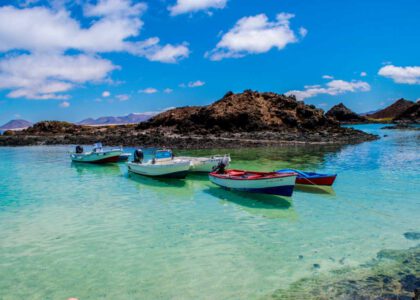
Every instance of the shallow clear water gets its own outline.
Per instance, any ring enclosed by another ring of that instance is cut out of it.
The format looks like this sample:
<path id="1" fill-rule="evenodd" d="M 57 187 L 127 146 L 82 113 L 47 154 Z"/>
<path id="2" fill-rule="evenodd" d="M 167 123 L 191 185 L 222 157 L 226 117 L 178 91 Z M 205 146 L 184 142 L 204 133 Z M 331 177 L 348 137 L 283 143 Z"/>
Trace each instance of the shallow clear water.
<path id="1" fill-rule="evenodd" d="M 233 160 L 232 167 L 259 170 L 272 170 L 288 167 L 339 173 L 333 191 L 295 191 L 292 198 L 250 195 L 225 191 L 209 183 L 206 176 L 195 175 L 183 180 L 156 180 L 128 174 L 125 164 L 103 166 L 71 164 L 67 153 L 69 146 L 0 148 L 0 299 L 66 299 L 73 296 L 82 299 L 251 299 L 263 297 L 301 278 L 347 266 L 356 266 L 371 259 L 382 249 L 403 249 L 416 245 L 416 241 L 404 239 L 404 232 L 420 230 L 420 136 L 419 131 L 380 130 L 381 125 L 364 125 L 358 127 L 370 132 L 389 135 L 377 141 L 342 147 L 293 147 L 183 152 L 178 154 L 202 154 L 230 152 Z"/>

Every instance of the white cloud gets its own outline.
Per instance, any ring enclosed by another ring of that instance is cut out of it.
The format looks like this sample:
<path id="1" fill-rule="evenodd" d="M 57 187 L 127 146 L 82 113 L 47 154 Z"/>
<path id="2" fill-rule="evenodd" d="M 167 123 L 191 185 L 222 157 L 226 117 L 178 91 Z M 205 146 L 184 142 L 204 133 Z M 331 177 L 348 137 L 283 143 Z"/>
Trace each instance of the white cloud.
<path id="1" fill-rule="evenodd" d="M 367 73 L 363 71 L 363 72 L 360 73 L 361 78 L 362 77 L 366 77 L 367 75 Z"/>
<path id="2" fill-rule="evenodd" d="M 173 6 L 168 7 L 169 10 L 171 15 L 173 16 L 186 13 L 195 12 L 201 10 L 218 9 L 222 9 L 226 6 L 227 0 L 177 0 L 176 4 Z"/>
<path id="3" fill-rule="evenodd" d="M 191 82 L 188 83 L 188 87 L 192 88 L 195 87 L 200 87 L 205 85 L 205 82 L 198 80 L 197 81 Z"/>
<path id="4" fill-rule="evenodd" d="M 147 5 L 144 3 L 138 3 L 131 6 L 131 1 L 123 0 L 100 0 L 96 5 L 88 4 L 84 5 L 84 14 L 87 16 L 136 16 L 142 13 L 147 9 Z"/>
<path id="5" fill-rule="evenodd" d="M 378 74 L 385 77 L 390 78 L 395 82 L 397 83 L 410 84 L 420 84 L 420 66 L 414 66 L 400 67 L 392 65 L 386 65 L 379 70 Z"/>
<path id="6" fill-rule="evenodd" d="M 323 75 L 322 78 L 325 79 L 330 79 L 328 80 L 333 79 L 334 79 L 334 77 L 330 75 Z"/>
<path id="7" fill-rule="evenodd" d="M 23 9 L 19 9 L 9 6 L 0 8 L 0 51 L 6 51 L 15 49 L 19 49 L 33 51 L 64 51 L 67 49 L 75 49 L 83 51 L 99 52 L 122 51 L 126 49 L 126 44 L 125 39 L 138 35 L 143 23 L 139 18 L 133 17 L 104 17 L 92 23 L 90 27 L 86 28 L 82 28 L 79 22 L 71 17 L 69 12 L 64 10 L 54 11 L 45 7 L 36 7 Z"/>
<path id="8" fill-rule="evenodd" d="M 66 92 L 78 85 L 90 82 L 97 82 L 106 79 L 107 75 L 113 70 L 117 68 L 109 61 L 95 56 L 82 54 L 78 55 L 68 56 L 56 54 L 25 54 L 17 56 L 7 56 L 2 60 L 0 60 L 0 89 L 10 89 L 11 91 L 7 96 L 13 98 L 24 97 L 30 99 L 66 99 L 70 96 L 59 93 Z"/>
<path id="9" fill-rule="evenodd" d="M 332 80 L 325 85 L 325 87 L 318 85 L 305 86 L 304 90 L 296 90 L 288 91 L 285 95 L 295 95 L 298 100 L 302 100 L 324 94 L 325 95 L 331 95 L 333 96 L 343 94 L 349 92 L 365 92 L 370 91 L 370 85 L 366 82 L 353 80 L 353 81 L 336 80 Z"/>
<path id="10" fill-rule="evenodd" d="M 109 97 L 110 97 L 111 93 L 109 91 L 105 91 L 102 93 L 102 97 L 106 98 Z"/>
<path id="11" fill-rule="evenodd" d="M 164 93 L 169 94 L 173 92 L 173 89 L 169 88 L 167 88 L 163 90 Z"/>
<path id="12" fill-rule="evenodd" d="M 128 101 L 130 98 L 130 96 L 126 94 L 120 94 L 115 96 L 118 100 L 122 102 L 124 101 Z"/>
<path id="13" fill-rule="evenodd" d="M 162 47 L 159 46 L 155 48 L 155 47 L 150 48 L 145 55 L 150 61 L 157 61 L 167 63 L 175 63 L 184 58 L 188 58 L 190 51 L 187 44 L 177 45 L 172 45 L 168 44 Z"/>
<path id="14" fill-rule="evenodd" d="M 225 58 L 238 58 L 250 54 L 257 54 L 267 52 L 273 48 L 282 49 L 289 44 L 299 42 L 294 31 L 289 28 L 290 20 L 295 15 L 286 13 L 279 13 L 274 22 L 270 22 L 265 14 L 261 14 L 254 16 L 244 17 L 237 21 L 234 27 L 224 34 L 214 49 L 209 52 L 207 52 L 205 56 L 215 61 L 221 60 Z"/>
<path id="15" fill-rule="evenodd" d="M 308 31 L 306 28 L 302 27 L 299 28 L 299 33 L 301 37 L 305 37 L 307 35 Z"/>
<path id="16" fill-rule="evenodd" d="M 72 18 L 69 12 L 63 9 L 55 11 L 45 7 L 37 7 L 18 9 L 11 6 L 0 7 L 0 51 L 4 52 L 15 49 L 34 51 L 64 51 L 68 49 L 73 49 L 90 52 L 104 52 L 125 51 L 135 55 L 143 56 L 154 61 L 172 62 L 179 57 L 184 57 L 188 49 L 185 44 L 178 46 L 169 45 L 162 46 L 158 45 L 159 39 L 155 37 L 142 41 L 133 42 L 126 40 L 138 36 L 143 25 L 143 21 L 139 18 L 146 9 L 146 4 L 140 3 L 132 5 L 130 1 L 124 0 L 101 0 L 95 5 L 86 5 L 84 10 L 86 17 L 94 16 L 100 18 L 92 23 L 89 28 L 82 27 L 79 21 Z M 174 55 L 171 60 L 164 56 L 160 59 L 161 52 L 170 52 L 171 50 L 181 52 L 181 55 Z"/>
<path id="17" fill-rule="evenodd" d="M 0 55 L 0 89 L 10 89 L 8 97 L 16 98 L 23 97 L 30 99 L 66 99 L 70 97 L 64 93 L 84 83 L 101 81 L 107 78 L 112 70 L 117 68 L 111 61 L 100 58 L 96 53 L 115 52 L 127 52 L 133 55 L 144 57 L 152 61 L 157 61 L 167 63 L 174 63 L 183 58 L 188 57 L 189 53 L 188 45 L 184 43 L 177 45 L 161 45 L 159 38 L 154 37 L 141 41 L 138 37 L 143 26 L 141 18 L 147 6 L 143 3 L 134 3 L 130 0 L 100 0 L 94 5 L 86 3 L 83 7 L 83 15 L 76 19 L 66 10 L 65 5 L 55 5 L 51 8 L 44 6 L 32 6 L 39 3 L 33 3 L 28 7 L 20 9 L 12 6 L 0 6 L 0 54 L 16 50 L 29 52 L 30 54 Z M 68 54 L 68 50 L 75 50 L 77 54 Z"/>
<path id="18" fill-rule="evenodd" d="M 142 89 L 144 90 L 139 90 L 140 93 L 151 94 L 157 93 L 158 91 L 157 89 L 149 87 L 150 88 Z"/>
<path id="19" fill-rule="evenodd" d="M 70 103 L 66 101 L 61 102 L 59 105 L 61 108 L 66 108 L 70 107 Z"/>
<path id="20" fill-rule="evenodd" d="M 178 85 L 183 88 L 187 87 L 191 88 L 200 87 L 205 85 L 205 82 L 204 82 L 200 80 L 196 80 L 198 81 L 193 81 L 186 83 L 188 84 L 182 83 Z"/>

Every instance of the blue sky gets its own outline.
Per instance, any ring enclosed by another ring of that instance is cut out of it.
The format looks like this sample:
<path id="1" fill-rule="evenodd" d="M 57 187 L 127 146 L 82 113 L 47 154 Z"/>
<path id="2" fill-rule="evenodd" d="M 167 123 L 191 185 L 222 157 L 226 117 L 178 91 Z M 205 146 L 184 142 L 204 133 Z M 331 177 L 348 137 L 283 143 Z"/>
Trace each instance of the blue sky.
<path id="1" fill-rule="evenodd" d="M 2 1 L 0 8 L 0 123 L 16 118 L 38 121 L 44 119 L 78 121 L 85 118 L 141 112 L 161 111 L 169 107 L 208 104 L 220 98 L 228 91 L 240 92 L 246 89 L 294 94 L 304 101 L 326 109 L 340 101 L 359 113 L 383 107 L 402 97 L 414 100 L 420 98 L 420 0 L 385 1 L 381 0 L 325 1 L 311 0 L 162 0 L 140 2 L 127 0 L 73 1 L 58 0 L 50 1 L 27 0 L 23 1 Z"/>

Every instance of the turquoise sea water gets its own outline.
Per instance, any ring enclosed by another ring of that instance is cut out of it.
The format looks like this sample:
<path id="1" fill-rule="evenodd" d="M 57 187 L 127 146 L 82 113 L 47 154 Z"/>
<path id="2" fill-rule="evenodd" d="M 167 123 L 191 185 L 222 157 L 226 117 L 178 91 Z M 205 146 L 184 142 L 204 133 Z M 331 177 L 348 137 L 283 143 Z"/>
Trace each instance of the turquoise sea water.
<path id="1" fill-rule="evenodd" d="M 383 136 L 380 140 L 352 146 L 315 146 L 228 150 L 208 150 L 178 153 L 199 155 L 230 152 L 233 160 L 232 167 L 259 170 L 272 170 L 288 167 L 339 173 L 333 191 L 296 190 L 292 198 L 249 195 L 221 190 L 209 182 L 206 176 L 195 175 L 183 180 L 156 180 L 128 174 L 125 164 L 99 166 L 72 164 L 68 156 L 69 146 L 0 148 L 0 299 L 66 299 L 73 296 L 82 299 L 259 299 L 302 278 L 349 266 L 355 267 L 374 258 L 381 249 L 406 249 L 419 243 L 404 237 L 406 231 L 420 231 L 420 131 L 379 130 L 382 125 L 364 125 L 357 127 Z"/>

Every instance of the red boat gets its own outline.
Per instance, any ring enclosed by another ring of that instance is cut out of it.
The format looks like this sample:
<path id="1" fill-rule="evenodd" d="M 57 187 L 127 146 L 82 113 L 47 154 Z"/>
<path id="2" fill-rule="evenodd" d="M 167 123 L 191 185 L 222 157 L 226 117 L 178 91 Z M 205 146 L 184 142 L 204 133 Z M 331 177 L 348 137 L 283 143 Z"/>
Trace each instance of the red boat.
<path id="1" fill-rule="evenodd" d="M 295 181 L 297 174 L 292 172 L 285 172 L 280 174 L 276 172 L 259 172 L 239 170 L 225 170 L 223 173 L 213 172 L 209 174 L 210 181 L 217 185 L 227 189 L 237 190 L 245 192 L 261 193 L 266 194 L 272 194 L 291 197 L 295 185 Z"/>
<path id="2" fill-rule="evenodd" d="M 337 176 L 337 174 L 324 174 L 313 172 L 304 172 L 299 170 L 289 169 L 285 169 L 276 171 L 278 173 L 285 173 L 294 172 L 298 174 L 297 178 L 296 179 L 296 184 L 309 185 L 330 186 L 332 186 Z"/>

